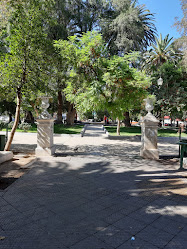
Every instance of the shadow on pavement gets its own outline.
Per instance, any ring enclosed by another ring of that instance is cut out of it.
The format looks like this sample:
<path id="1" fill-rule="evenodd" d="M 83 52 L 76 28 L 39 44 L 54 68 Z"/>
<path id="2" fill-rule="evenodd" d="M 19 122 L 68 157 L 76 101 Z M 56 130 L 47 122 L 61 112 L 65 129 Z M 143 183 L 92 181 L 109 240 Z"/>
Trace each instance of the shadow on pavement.
<path id="1" fill-rule="evenodd" d="M 155 161 L 135 159 L 131 160 L 127 158 L 121 161 L 115 158 L 111 160 L 105 160 L 101 157 L 85 158 L 73 158 L 69 161 L 62 161 L 59 156 L 50 161 L 46 159 L 38 160 L 33 166 L 30 172 L 21 179 L 4 193 L 3 200 L 10 204 L 9 215 L 7 215 L 7 208 L 2 210 L 1 215 L 7 219 L 1 219 L 2 236 L 7 238 L 2 241 L 2 245 L 17 246 L 23 248 L 75 248 L 104 249 L 117 248 L 121 249 L 142 248 L 184 248 L 186 240 L 187 222 L 186 198 L 187 192 L 186 175 L 177 171 L 174 165 L 165 165 Z M 133 236 L 135 240 L 131 241 Z"/>

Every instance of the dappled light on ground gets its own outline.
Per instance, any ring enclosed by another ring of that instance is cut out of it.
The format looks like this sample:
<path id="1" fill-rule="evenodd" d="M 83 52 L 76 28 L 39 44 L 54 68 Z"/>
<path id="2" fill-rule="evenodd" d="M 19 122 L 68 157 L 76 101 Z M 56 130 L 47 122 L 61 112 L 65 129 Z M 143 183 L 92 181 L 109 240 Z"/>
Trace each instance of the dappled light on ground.
<path id="1" fill-rule="evenodd" d="M 53 139 L 57 147 L 55 157 L 45 157 L 37 159 L 28 172 L 2 195 L 1 204 L 6 206 L 2 208 L 1 216 L 6 218 L 1 220 L 2 236 L 6 237 L 10 249 L 14 244 L 27 248 L 27 243 L 32 241 L 32 248 L 50 248 L 75 249 L 89 248 L 118 249 L 186 249 L 182 246 L 186 244 L 187 220 L 187 204 L 186 195 L 187 191 L 186 172 L 178 171 L 180 161 L 176 158 L 158 161 L 143 159 L 139 156 L 139 152 L 141 144 L 139 138 L 121 139 L 112 139 L 101 136 L 80 137 L 64 136 L 57 136 Z M 159 144 L 163 155 L 168 152 L 177 154 L 178 146 L 169 140 Z M 14 149 L 24 147 L 30 149 L 35 146 L 35 142 L 29 146 L 25 145 L 26 141 L 18 140 L 18 144 L 13 144 Z"/>

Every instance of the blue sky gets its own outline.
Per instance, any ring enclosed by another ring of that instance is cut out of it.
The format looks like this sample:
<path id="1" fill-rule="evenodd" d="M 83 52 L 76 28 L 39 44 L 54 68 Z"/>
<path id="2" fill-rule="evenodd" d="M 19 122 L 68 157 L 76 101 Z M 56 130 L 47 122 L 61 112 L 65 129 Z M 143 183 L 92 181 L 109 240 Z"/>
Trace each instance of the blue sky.
<path id="1" fill-rule="evenodd" d="M 169 33 L 171 38 L 172 37 L 176 38 L 180 37 L 180 35 L 175 28 L 171 26 L 175 23 L 175 17 L 179 17 L 180 20 L 183 15 L 181 8 L 180 1 L 178 0 L 138 0 L 139 4 L 145 4 L 148 9 L 149 9 L 151 13 L 155 13 L 155 24 L 157 28 L 158 34 L 162 33 L 163 37 Z"/>

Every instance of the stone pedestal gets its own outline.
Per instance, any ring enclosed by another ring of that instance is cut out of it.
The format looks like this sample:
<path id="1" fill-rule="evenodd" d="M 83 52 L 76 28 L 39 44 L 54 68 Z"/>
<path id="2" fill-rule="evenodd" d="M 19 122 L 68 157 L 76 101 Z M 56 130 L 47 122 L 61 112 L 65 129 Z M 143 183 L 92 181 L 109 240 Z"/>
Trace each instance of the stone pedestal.
<path id="1" fill-rule="evenodd" d="M 144 158 L 158 160 L 159 158 L 159 156 L 157 146 L 157 139 L 158 123 L 159 121 L 149 112 L 143 119 L 142 121 L 141 128 L 142 135 L 141 138 L 142 145 L 140 151 L 140 156 Z"/>
<path id="2" fill-rule="evenodd" d="M 37 122 L 37 148 L 35 149 L 35 153 L 37 157 L 48 156 L 50 156 L 54 154 L 55 152 L 55 147 L 53 143 L 53 139 L 54 123 L 54 119 L 38 119 Z"/>

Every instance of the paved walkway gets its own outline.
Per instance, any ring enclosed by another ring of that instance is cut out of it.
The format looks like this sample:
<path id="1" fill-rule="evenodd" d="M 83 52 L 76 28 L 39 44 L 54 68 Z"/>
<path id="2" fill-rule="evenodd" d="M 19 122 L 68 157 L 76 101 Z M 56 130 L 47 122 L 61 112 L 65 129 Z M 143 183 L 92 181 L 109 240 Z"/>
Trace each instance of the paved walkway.
<path id="1" fill-rule="evenodd" d="M 175 160 L 165 161 L 158 161 L 146 160 L 139 157 L 140 142 L 138 137 L 125 139 L 108 139 L 102 132 L 101 127 L 89 126 L 84 137 L 76 136 L 55 136 L 54 141 L 57 146 L 57 152 L 56 157 L 48 157 L 37 160 L 31 167 L 30 171 L 5 190 L 0 192 L 0 249 L 120 249 L 187 249 L 187 198 L 187 187 L 186 172 L 178 172 L 179 163 Z M 36 139 L 35 135 L 22 135 L 15 137 L 13 144 L 13 149 L 23 148 L 30 151 L 35 147 Z M 176 153 L 178 147 L 170 141 L 160 141 L 159 148 L 163 154 L 172 149 Z M 101 130 L 97 137 L 97 129 Z M 31 146 L 26 146 L 28 142 Z"/>

